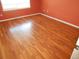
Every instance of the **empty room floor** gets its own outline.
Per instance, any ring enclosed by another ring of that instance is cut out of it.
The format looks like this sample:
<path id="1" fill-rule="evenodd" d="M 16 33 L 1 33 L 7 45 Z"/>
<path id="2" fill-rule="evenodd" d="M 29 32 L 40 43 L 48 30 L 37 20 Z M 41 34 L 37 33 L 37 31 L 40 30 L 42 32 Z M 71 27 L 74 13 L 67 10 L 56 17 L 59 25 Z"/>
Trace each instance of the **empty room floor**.
<path id="1" fill-rule="evenodd" d="M 54 20 L 41 15 L 34 15 L 36 16 L 32 16 L 21 18 L 20 18 L 10 21 L 0 23 L 0 59 L 70 59 L 71 56 L 74 48 L 75 48 L 75 45 L 79 34 L 79 30 L 75 28 L 59 22 Z"/>

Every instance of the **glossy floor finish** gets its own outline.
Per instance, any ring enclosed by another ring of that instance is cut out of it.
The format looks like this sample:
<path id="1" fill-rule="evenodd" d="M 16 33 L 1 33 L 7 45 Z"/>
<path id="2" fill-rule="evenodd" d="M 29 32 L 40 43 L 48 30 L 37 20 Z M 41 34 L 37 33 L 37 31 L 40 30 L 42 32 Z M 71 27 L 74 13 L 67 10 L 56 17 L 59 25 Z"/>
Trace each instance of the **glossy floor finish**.
<path id="1" fill-rule="evenodd" d="M 71 27 L 62 23 L 59 22 L 45 17 L 41 15 L 37 15 L 35 16 L 27 17 L 23 18 L 19 18 L 19 19 L 6 22 L 0 23 L 0 59 L 70 59 L 70 57 L 75 46 L 75 44 L 77 40 L 79 34 L 79 30 L 73 27 Z"/>

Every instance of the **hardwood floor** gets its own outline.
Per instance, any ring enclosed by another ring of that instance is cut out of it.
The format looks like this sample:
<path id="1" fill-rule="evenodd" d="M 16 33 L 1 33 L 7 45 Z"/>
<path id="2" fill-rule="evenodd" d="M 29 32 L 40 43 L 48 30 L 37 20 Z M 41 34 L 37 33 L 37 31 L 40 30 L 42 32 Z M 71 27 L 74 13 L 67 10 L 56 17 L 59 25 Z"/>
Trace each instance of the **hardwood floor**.
<path id="1" fill-rule="evenodd" d="M 16 20 L 9 21 L 0 23 L 0 59 L 70 59 L 70 57 L 75 46 L 75 44 L 79 35 L 79 30 L 75 28 L 64 24 L 59 22 L 45 17 L 41 15 L 37 15 L 35 16 L 20 18 Z"/>

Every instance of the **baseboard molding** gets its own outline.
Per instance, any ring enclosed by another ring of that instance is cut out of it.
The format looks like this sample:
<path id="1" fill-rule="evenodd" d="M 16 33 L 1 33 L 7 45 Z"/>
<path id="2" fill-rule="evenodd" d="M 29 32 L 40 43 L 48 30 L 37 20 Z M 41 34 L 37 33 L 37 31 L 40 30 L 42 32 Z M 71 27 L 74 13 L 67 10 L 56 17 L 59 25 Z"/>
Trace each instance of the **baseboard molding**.
<path id="1" fill-rule="evenodd" d="M 32 16 L 41 14 L 39 13 L 35 13 L 33 14 L 32 14 L 21 16 L 16 17 L 7 19 L 1 20 L 0 21 L 1 22 L 3 22 L 13 20 L 24 17 Z"/>
<path id="2" fill-rule="evenodd" d="M 22 16 L 11 18 L 3 20 L 0 20 L 0 22 L 11 21 L 9 20 L 14 20 L 18 18 L 26 17 L 30 16 L 39 15 L 40 14 L 44 16 L 52 19 L 63 23 L 68 25 L 79 29 L 79 26 L 72 24 L 67 22 L 54 17 L 41 13 L 33 13 L 35 14 L 31 14 Z"/>
<path id="3" fill-rule="evenodd" d="M 79 26 L 72 24 L 67 22 L 54 17 L 41 13 L 40 14 L 44 16 L 52 19 L 63 23 L 76 28 L 79 29 Z"/>

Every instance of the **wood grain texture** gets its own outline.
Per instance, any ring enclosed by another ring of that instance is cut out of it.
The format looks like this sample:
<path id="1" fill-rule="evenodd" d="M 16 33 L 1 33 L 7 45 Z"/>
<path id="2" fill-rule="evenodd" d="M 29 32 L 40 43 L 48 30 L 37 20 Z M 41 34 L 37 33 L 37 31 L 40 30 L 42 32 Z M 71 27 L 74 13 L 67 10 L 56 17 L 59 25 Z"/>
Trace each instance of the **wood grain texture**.
<path id="1" fill-rule="evenodd" d="M 67 25 L 51 19 L 45 17 L 41 15 L 35 15 L 37 16 L 26 17 L 17 19 L 12 21 L 4 22 L 0 23 L 0 59 L 70 59 L 70 57 L 75 46 L 75 44 L 77 40 L 79 34 L 79 30 L 73 27 L 71 27 Z"/>

